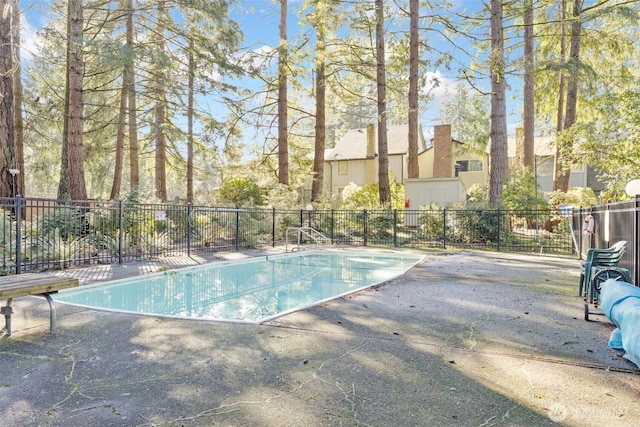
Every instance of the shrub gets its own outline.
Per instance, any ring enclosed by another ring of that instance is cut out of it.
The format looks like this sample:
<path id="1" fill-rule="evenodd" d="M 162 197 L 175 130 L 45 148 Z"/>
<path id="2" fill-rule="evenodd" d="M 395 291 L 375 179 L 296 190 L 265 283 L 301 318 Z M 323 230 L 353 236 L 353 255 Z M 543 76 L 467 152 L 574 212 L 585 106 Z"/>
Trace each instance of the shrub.
<path id="1" fill-rule="evenodd" d="M 235 207 L 238 206 L 249 206 L 262 205 L 263 201 L 261 191 L 256 182 L 250 179 L 242 177 L 234 177 L 223 182 L 217 194 L 218 200 L 222 203 L 230 204 Z"/>
<path id="2" fill-rule="evenodd" d="M 454 240 L 467 243 L 494 243 L 508 238 L 510 233 L 508 223 L 504 221 L 505 215 L 500 213 L 495 209 L 479 206 L 465 211 L 458 211 L 451 221 L 451 228 Z"/>
<path id="3" fill-rule="evenodd" d="M 510 178 L 507 181 L 504 186 L 503 198 L 505 207 L 512 210 L 532 210 L 539 209 L 541 210 L 548 209 L 549 203 L 544 199 L 537 183 L 534 175 L 530 168 L 526 168 L 518 171 Z"/>
<path id="4" fill-rule="evenodd" d="M 267 206 L 279 209 L 294 209 L 299 206 L 298 199 L 298 195 L 297 191 L 289 189 L 287 185 L 283 184 L 278 184 L 270 189 L 266 197 Z"/>
<path id="5" fill-rule="evenodd" d="M 387 211 L 373 211 L 368 219 L 368 225 L 369 233 L 374 235 L 379 238 L 386 238 L 391 236 L 394 223 L 394 219 L 392 211 L 385 210 Z"/>
<path id="6" fill-rule="evenodd" d="M 444 234 L 443 209 L 439 207 L 436 203 L 432 203 L 420 207 L 420 212 L 418 218 L 418 236 L 421 238 L 430 238 L 437 239 L 441 238 Z"/>
<path id="7" fill-rule="evenodd" d="M 48 211 L 41 217 L 39 218 L 37 228 L 41 235 L 50 236 L 55 235 L 65 240 L 86 235 L 89 229 L 87 216 L 79 209 L 67 207 L 56 206 L 56 208 Z"/>
<path id="8" fill-rule="evenodd" d="M 366 184 L 362 188 L 353 183 L 351 183 L 343 189 L 342 196 L 345 209 L 379 209 L 383 208 L 400 209 L 404 209 L 404 185 L 396 182 L 392 172 L 389 177 L 390 185 L 391 206 L 381 206 L 380 201 L 378 184 Z"/>
<path id="9" fill-rule="evenodd" d="M 535 176 L 529 167 L 518 171 L 510 178 L 504 186 L 503 200 L 506 208 L 514 211 L 514 217 L 524 221 L 529 229 L 535 228 L 536 219 L 540 219 L 538 211 L 544 211 L 549 209 L 549 204 L 544 198 L 536 183 Z"/>

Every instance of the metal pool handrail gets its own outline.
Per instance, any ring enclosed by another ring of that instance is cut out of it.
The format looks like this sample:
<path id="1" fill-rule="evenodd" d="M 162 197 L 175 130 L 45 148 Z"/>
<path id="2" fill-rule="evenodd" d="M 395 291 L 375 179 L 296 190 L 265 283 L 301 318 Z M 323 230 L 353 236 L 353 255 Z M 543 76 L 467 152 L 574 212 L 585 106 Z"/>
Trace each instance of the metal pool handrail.
<path id="1" fill-rule="evenodd" d="M 331 239 L 325 235 L 311 227 L 287 227 L 285 233 L 285 252 L 288 252 L 288 244 L 289 240 L 288 236 L 290 230 L 297 230 L 297 245 L 296 245 L 298 252 L 302 246 L 301 241 L 303 236 L 308 238 L 314 242 L 316 247 L 318 247 L 318 241 L 323 240 L 330 245 L 332 244 Z"/>

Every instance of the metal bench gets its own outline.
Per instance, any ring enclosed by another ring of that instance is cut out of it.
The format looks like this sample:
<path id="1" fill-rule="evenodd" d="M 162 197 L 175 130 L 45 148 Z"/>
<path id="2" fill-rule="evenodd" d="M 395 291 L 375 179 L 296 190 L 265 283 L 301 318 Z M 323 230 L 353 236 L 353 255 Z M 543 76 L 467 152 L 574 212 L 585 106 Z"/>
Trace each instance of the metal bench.
<path id="1" fill-rule="evenodd" d="M 13 312 L 11 305 L 13 299 L 18 297 L 34 295 L 43 297 L 47 300 L 50 310 L 50 333 L 54 333 L 56 325 L 56 312 L 54 303 L 50 295 L 66 288 L 77 287 L 80 282 L 75 278 L 61 277 L 45 274 L 27 273 L 0 277 L 0 300 L 7 300 L 6 306 L 0 308 L 0 314 L 5 316 L 5 330 L 7 335 L 11 335 L 11 316 Z"/>

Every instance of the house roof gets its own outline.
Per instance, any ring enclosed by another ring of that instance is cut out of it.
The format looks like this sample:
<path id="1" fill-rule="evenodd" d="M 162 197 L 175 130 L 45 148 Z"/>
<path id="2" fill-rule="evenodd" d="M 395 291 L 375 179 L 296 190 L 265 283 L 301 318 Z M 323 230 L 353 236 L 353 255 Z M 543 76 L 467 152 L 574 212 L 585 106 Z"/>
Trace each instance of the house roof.
<path id="1" fill-rule="evenodd" d="M 345 134 L 337 143 L 333 149 L 326 153 L 325 160 L 329 161 L 346 160 L 355 160 L 366 159 L 367 155 L 367 128 L 360 128 L 358 129 L 350 129 Z M 397 125 L 395 126 L 387 126 L 388 155 L 402 155 L 407 153 L 408 149 L 408 125 Z M 420 127 L 419 129 L 418 148 L 418 153 L 425 150 L 424 136 Z M 377 137 L 377 126 L 374 126 L 374 151 L 377 155 L 378 150 Z"/>

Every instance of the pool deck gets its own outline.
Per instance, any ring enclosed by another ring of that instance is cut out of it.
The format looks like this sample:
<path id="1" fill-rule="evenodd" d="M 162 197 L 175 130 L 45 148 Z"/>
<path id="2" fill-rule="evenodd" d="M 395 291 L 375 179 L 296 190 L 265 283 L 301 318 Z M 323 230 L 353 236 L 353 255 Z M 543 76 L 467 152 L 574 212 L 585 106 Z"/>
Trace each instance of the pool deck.
<path id="1" fill-rule="evenodd" d="M 637 426 L 640 419 L 640 373 L 606 345 L 613 327 L 604 316 L 591 315 L 592 321 L 584 321 L 582 299 L 576 296 L 580 261 L 569 257 L 470 252 L 428 253 L 424 261 L 403 276 L 367 290 L 258 325 L 174 319 L 103 312 L 58 304 L 57 334 L 48 335 L 48 305 L 43 298 L 27 297 L 14 300 L 13 336 L 0 336 L 0 421 L 7 426 L 549 426 Z M 87 284 L 226 259 L 258 255 L 263 251 L 143 260 L 125 265 L 103 265 L 60 271 Z"/>

